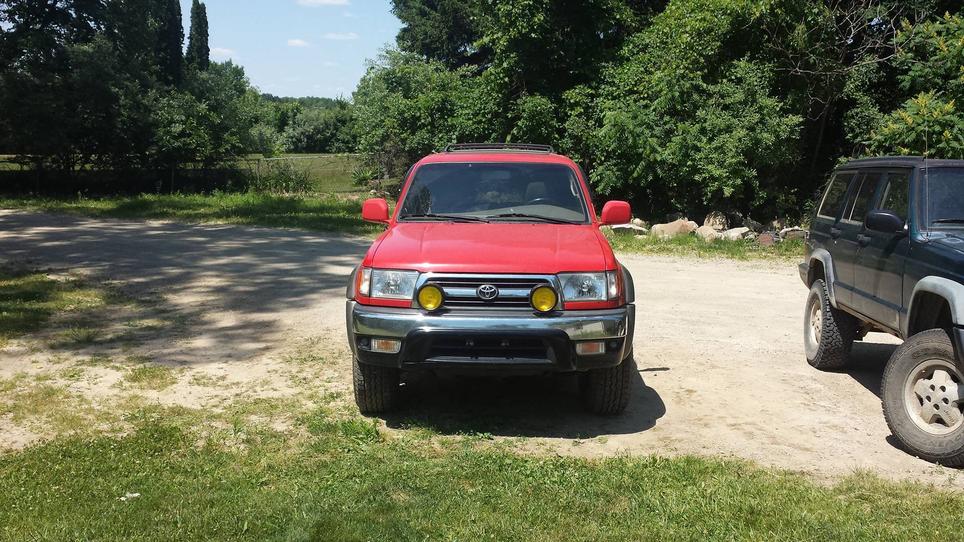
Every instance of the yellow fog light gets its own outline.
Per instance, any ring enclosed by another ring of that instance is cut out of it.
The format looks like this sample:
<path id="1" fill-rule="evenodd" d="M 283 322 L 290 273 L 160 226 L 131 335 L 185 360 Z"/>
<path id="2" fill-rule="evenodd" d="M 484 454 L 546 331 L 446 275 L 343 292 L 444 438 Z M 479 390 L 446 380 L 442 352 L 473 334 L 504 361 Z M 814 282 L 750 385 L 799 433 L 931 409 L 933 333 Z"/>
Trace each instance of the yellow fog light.
<path id="1" fill-rule="evenodd" d="M 539 286 L 532 291 L 530 295 L 530 302 L 533 308 L 540 312 L 547 312 L 551 311 L 556 307 L 558 300 L 556 292 L 550 286 Z"/>
<path id="2" fill-rule="evenodd" d="M 442 305 L 444 298 L 442 290 L 436 286 L 432 285 L 426 285 L 420 289 L 417 296 L 419 305 L 424 309 L 429 311 L 433 311 L 437 309 Z"/>

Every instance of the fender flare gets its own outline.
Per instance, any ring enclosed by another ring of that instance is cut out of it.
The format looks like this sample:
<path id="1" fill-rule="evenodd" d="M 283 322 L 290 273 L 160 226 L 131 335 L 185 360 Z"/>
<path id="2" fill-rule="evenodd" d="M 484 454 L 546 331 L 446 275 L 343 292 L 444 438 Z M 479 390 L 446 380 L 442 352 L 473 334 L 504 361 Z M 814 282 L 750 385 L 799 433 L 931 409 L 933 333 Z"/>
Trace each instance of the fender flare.
<path id="1" fill-rule="evenodd" d="M 955 351 L 959 367 L 964 371 L 964 318 L 964 285 L 946 278 L 935 276 L 928 276 L 923 278 L 915 285 L 910 304 L 901 324 L 901 332 L 904 337 L 909 337 L 910 324 L 914 315 L 914 305 L 919 293 L 925 292 L 937 295 L 946 300 L 949 306 L 953 325 L 950 338 Z"/>
<path id="2" fill-rule="evenodd" d="M 906 315 L 905 320 L 902 324 L 902 331 L 906 336 L 909 331 L 915 307 L 915 302 L 919 293 L 925 292 L 940 296 L 948 302 L 950 309 L 952 322 L 956 326 L 964 326 L 964 285 L 946 278 L 935 276 L 927 276 L 918 281 L 914 288 L 910 303 Z"/>
<path id="3" fill-rule="evenodd" d="M 357 274 L 359 270 L 360 266 L 356 266 L 352 271 L 350 275 L 348 284 L 346 288 L 346 298 L 349 300 L 353 300 L 355 297 L 355 287 Z"/>
<path id="4" fill-rule="evenodd" d="M 813 250 L 808 263 L 811 270 L 815 260 L 821 262 L 824 270 L 824 279 L 826 284 L 831 305 L 835 308 L 838 308 L 835 296 L 835 286 L 836 279 L 832 256 L 826 249 L 820 248 Z"/>
<path id="5" fill-rule="evenodd" d="M 635 301 L 635 290 L 633 277 L 629 271 L 624 265 L 620 263 L 623 281 L 626 300 L 626 304 L 633 304 Z"/>

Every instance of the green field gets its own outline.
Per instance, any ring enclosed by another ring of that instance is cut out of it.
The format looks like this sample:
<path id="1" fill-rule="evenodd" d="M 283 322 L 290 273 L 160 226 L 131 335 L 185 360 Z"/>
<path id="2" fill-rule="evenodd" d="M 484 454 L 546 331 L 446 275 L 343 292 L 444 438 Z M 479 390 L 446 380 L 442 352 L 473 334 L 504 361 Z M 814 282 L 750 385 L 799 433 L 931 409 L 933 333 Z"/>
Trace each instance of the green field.
<path id="1" fill-rule="evenodd" d="M 199 411 L 147 409 L 127 414 L 133 429 L 123 436 L 61 439 L 0 457 L 0 537 L 9 540 L 213 540 L 786 540 L 957 540 L 964 515 L 964 497 L 926 487 L 887 483 L 868 475 L 854 475 L 833 486 L 815 483 L 803 476 L 764 470 L 742 462 L 693 458 L 625 457 L 597 460 L 521 455 L 483 436 L 454 438 L 385 436 L 375 423 L 359 418 L 338 419 L 322 409 L 303 415 L 291 431 L 279 432 L 240 417 L 219 425 Z"/>

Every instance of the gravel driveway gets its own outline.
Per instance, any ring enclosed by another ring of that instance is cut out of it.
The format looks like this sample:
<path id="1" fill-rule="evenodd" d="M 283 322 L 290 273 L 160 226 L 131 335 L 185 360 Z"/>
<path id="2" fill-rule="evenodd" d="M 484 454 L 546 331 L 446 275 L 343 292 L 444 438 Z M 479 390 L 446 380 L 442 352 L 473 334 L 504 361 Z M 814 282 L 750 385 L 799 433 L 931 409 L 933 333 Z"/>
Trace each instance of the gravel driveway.
<path id="1" fill-rule="evenodd" d="M 806 365 L 801 340 L 803 307 L 807 292 L 791 264 L 620 256 L 636 280 L 637 300 L 636 358 L 640 376 L 632 403 L 623 417 L 601 419 L 580 412 L 572 379 L 426 379 L 413 382 L 410 405 L 404 413 L 385 419 L 388 426 L 404 432 L 410 426 L 429 427 L 441 433 L 487 433 L 497 437 L 523 437 L 518 446 L 534 453 L 548 452 L 596 457 L 617 454 L 693 454 L 743 458 L 828 479 L 865 469 L 890 478 L 919 480 L 964 488 L 958 471 L 940 468 L 911 457 L 894 447 L 881 412 L 878 394 L 882 368 L 897 341 L 876 333 L 856 345 L 857 370 L 822 374 Z M 266 375 L 281 352 L 299 338 L 320 336 L 338 361 L 337 385 L 349 389 L 349 354 L 344 339 L 344 288 L 347 275 L 367 248 L 369 240 L 349 236 L 246 227 L 100 220 L 0 210 L 0 260 L 26 262 L 36 267 L 76 270 L 111 279 L 132 290 L 159 293 L 171 304 L 195 315 L 190 336 L 152 353 L 172 363 L 217 367 L 240 378 Z M 7 357 L 5 372 L 15 371 L 17 360 Z"/>

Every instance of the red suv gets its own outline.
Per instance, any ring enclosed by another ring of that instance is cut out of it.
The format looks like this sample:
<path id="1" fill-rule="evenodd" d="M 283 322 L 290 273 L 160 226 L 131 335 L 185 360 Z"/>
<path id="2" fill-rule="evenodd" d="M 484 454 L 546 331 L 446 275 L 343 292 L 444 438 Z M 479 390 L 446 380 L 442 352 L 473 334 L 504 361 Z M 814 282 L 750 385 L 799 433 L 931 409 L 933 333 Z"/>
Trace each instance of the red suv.
<path id="1" fill-rule="evenodd" d="M 498 374 L 579 372 L 586 408 L 598 414 L 616 414 L 625 410 L 635 369 L 631 354 L 634 327 L 633 282 L 627 270 L 618 263 L 599 226 L 629 222 L 632 213 L 627 202 L 607 202 L 598 220 L 584 174 L 574 162 L 544 145 L 464 144 L 424 158 L 409 171 L 393 216 L 385 199 L 366 200 L 362 212 L 364 220 L 388 225 L 352 274 L 347 293 L 347 329 L 353 356 L 354 393 L 358 407 L 365 413 L 386 412 L 397 404 L 401 371 L 480 371 Z"/>

